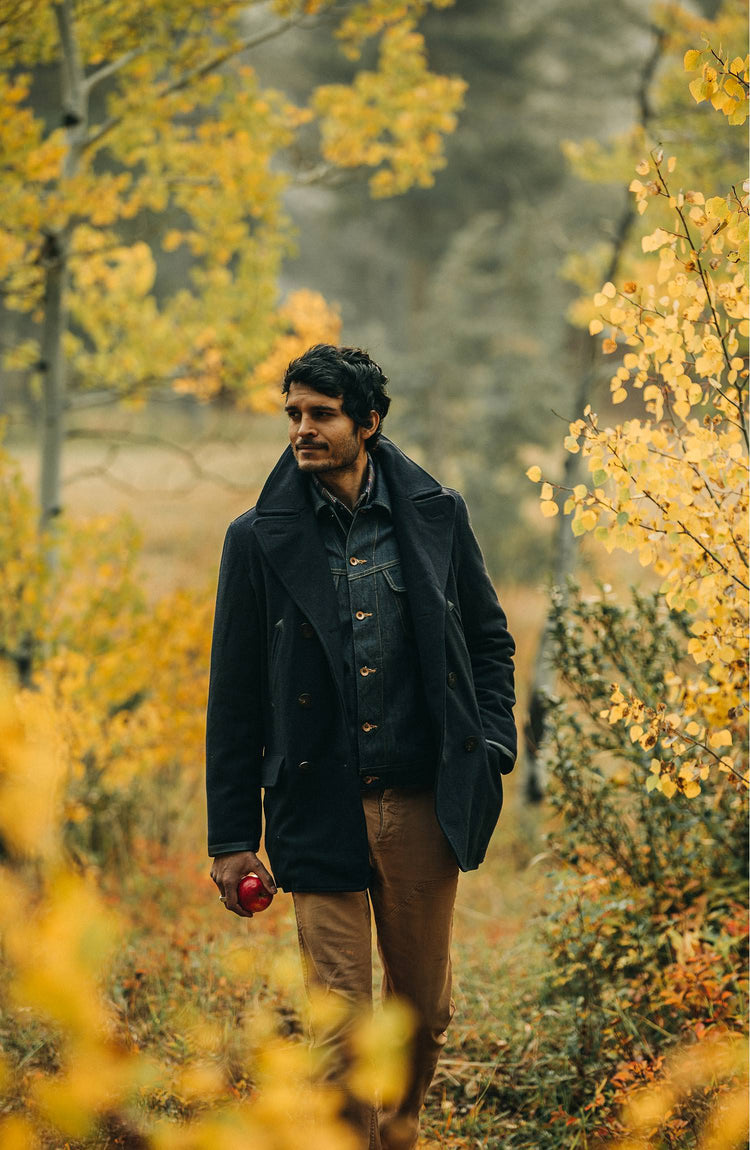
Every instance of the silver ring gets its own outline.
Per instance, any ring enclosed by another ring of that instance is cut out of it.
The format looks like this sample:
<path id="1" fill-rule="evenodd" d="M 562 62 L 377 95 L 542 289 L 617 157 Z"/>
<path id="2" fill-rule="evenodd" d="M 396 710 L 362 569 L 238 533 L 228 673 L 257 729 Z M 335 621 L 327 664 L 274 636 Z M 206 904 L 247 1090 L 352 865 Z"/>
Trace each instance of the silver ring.
<path id="1" fill-rule="evenodd" d="M 219 897 L 219 901 L 226 903 L 226 896 L 220 895 Z"/>

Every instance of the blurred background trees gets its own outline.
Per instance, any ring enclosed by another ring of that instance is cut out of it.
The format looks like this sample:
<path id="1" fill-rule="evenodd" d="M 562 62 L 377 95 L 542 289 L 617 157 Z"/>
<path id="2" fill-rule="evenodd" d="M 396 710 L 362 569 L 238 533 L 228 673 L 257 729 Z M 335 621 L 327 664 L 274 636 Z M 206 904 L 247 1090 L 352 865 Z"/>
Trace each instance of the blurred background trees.
<path id="1" fill-rule="evenodd" d="M 462 80 L 430 74 L 410 5 L 358 6 L 338 22 L 336 34 L 349 57 L 357 60 L 365 43 L 379 40 L 378 66 L 357 71 L 349 84 L 315 84 L 298 106 L 270 87 L 263 87 L 248 60 L 254 51 L 326 5 L 221 5 L 140 3 L 123 12 L 113 3 L 85 7 L 68 0 L 36 4 L 8 1 L 0 25 L 0 59 L 4 65 L 3 98 L 7 109 L 0 146 L 7 194 L 0 237 L 5 310 L 29 316 L 26 324 L 13 323 L 5 364 L 26 364 L 41 381 L 42 470 L 41 503 L 45 520 L 57 513 L 66 408 L 83 392 L 90 398 L 138 398 L 158 384 L 207 400 L 226 392 L 245 399 L 254 391 L 253 372 L 269 354 L 277 336 L 304 328 L 306 311 L 320 338 L 334 338 L 338 326 L 319 298 L 297 295 L 278 313 L 278 280 L 291 226 L 281 198 L 290 177 L 287 155 L 299 129 L 314 120 L 325 166 L 373 167 L 373 193 L 383 195 L 430 183 L 442 162 L 442 136 L 453 129 L 464 86 Z M 16 344 L 12 331 L 26 331 L 27 338 Z"/>
<path id="2" fill-rule="evenodd" d="M 747 370 L 745 157 L 741 123 L 747 108 L 746 12 L 738 3 L 602 5 L 591 0 L 441 3 L 273 4 L 0 0 L 3 117 L 0 121 L 0 323 L 6 446 L 0 458 L 0 666 L 8 703 L 0 705 L 0 892 L 4 921 L 0 1015 L 0 1141 L 11 1147 L 226 1146 L 310 1147 L 314 1112 L 324 1148 L 348 1146 L 330 1097 L 301 1091 L 303 1021 L 293 925 L 281 899 L 252 927 L 220 918 L 203 854 L 202 741 L 214 568 L 226 522 L 250 505 L 284 444 L 276 387 L 289 358 L 320 338 L 365 344 L 393 378 L 392 435 L 445 482 L 462 487 L 517 638 L 522 716 L 539 650 L 548 720 L 539 754 L 550 778 L 547 808 L 523 809 L 516 773 L 487 865 L 461 885 L 456 920 L 458 1010 L 424 1126 L 442 1146 L 729 1150 L 746 1144 L 741 1048 L 746 1032 L 746 427 Z M 367 1089 L 381 1083 L 386 1036 L 365 1037 Z M 576 563 L 579 587 L 563 579 Z"/>
<path id="3" fill-rule="evenodd" d="M 482 2 L 455 7 L 388 4 L 340 11 L 326 4 L 242 5 L 181 5 L 180 16 L 150 0 L 122 15 L 103 2 L 78 13 L 74 4 L 8 2 L 0 28 L 8 107 L 2 148 L 6 194 L 0 261 L 2 280 L 3 408 L 16 419 L 25 411 L 46 430 L 45 514 L 61 502 L 56 486 L 66 409 L 68 433 L 91 427 L 91 406 L 173 393 L 194 397 L 198 416 L 211 398 L 266 408 L 274 405 L 272 382 L 280 361 L 316 333 L 369 346 L 395 381 L 392 427 L 442 477 L 465 488 L 492 570 L 536 574 L 548 543 L 525 512 L 514 482 L 519 458 L 532 442 L 551 446 L 562 416 L 572 418 L 582 350 L 565 317 L 575 292 L 560 270 L 591 291 L 617 234 L 632 149 L 621 143 L 592 164 L 591 150 L 639 121 L 643 68 L 659 35 L 683 36 L 693 16 L 642 0 L 606 12 L 593 0 L 533 6 Z M 683 130 L 690 95 L 669 79 L 680 56 L 668 48 L 648 98 L 671 137 Z M 587 139 L 574 158 L 597 181 L 584 190 L 560 154 L 563 141 Z"/>

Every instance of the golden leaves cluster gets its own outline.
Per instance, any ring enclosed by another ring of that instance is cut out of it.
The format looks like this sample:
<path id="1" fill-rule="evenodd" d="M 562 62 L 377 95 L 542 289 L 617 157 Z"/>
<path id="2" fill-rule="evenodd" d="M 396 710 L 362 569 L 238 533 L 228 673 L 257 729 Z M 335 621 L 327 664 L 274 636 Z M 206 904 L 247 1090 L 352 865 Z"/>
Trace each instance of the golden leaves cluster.
<path id="1" fill-rule="evenodd" d="M 376 169 L 370 180 L 372 196 L 381 197 L 402 193 L 414 186 L 429 187 L 434 181 L 434 173 L 444 166 L 443 137 L 455 128 L 466 85 L 460 78 L 433 75 L 428 71 L 423 38 L 407 20 L 385 30 L 381 40 L 378 71 L 360 71 L 351 85 L 326 85 L 317 90 L 314 106 L 320 117 L 324 156 L 331 163 L 344 168 L 367 167 Z"/>
<path id="2" fill-rule="evenodd" d="M 690 49 L 684 55 L 684 67 L 687 72 L 699 71 L 700 75 L 689 84 L 689 89 L 696 102 L 710 101 L 714 108 L 721 111 L 732 125 L 743 125 L 748 116 L 748 94 L 750 90 L 750 54 L 743 57 L 737 56 L 731 61 L 721 48 L 715 49 L 706 38 L 705 49 Z"/>
<path id="3" fill-rule="evenodd" d="M 698 1043 L 684 1044 L 670 1053 L 659 1077 L 629 1094 L 621 1114 L 626 1133 L 609 1141 L 613 1150 L 653 1150 L 669 1127 L 670 1120 L 679 1122 L 681 1108 L 693 1095 L 704 1099 L 711 1089 L 721 1084 L 696 1133 L 695 1150 L 724 1150 L 728 1147 L 743 1145 L 747 1138 L 747 1075 L 746 1042 L 742 1035 L 721 1033 L 718 1028 Z M 681 1140 L 679 1127 L 674 1138 Z"/>
<path id="4" fill-rule="evenodd" d="M 99 1115 L 126 1105 L 148 1077 L 149 1064 L 127 1052 L 114 1036 L 114 1016 L 99 989 L 101 964 L 110 958 L 118 940 L 118 924 L 90 883 L 67 866 L 62 849 L 63 801 L 66 767 L 63 743 L 47 701 L 31 691 L 13 695 L 8 679 L 0 685 L 0 837 L 5 847 L 0 873 L 4 1001 L 10 1017 L 18 1010 L 65 1035 L 59 1051 L 59 1065 L 54 1077 L 22 1072 L 5 1056 L 0 1061 L 0 1092 L 13 1105 L 6 1105 L 0 1124 L 0 1141 L 5 1146 L 33 1147 L 39 1144 L 38 1134 L 52 1127 L 69 1139 L 88 1136 Z"/>
<path id="5" fill-rule="evenodd" d="M 23 680 L 30 672 L 34 699 L 54 714 L 65 778 L 64 819 L 78 825 L 81 847 L 96 836 L 101 851 L 118 854 L 128 830 L 117 822 L 139 780 L 165 780 L 174 771 L 197 787 L 203 744 L 203 720 L 210 627 L 210 597 L 177 592 L 149 607 L 137 576 L 140 537 L 130 522 L 105 516 L 82 523 L 62 521 L 40 537 L 37 509 L 8 454 L 0 452 L 0 649 L 3 658 Z M 49 563 L 49 552 L 54 546 L 56 563 Z"/>
<path id="6" fill-rule="evenodd" d="M 631 740 L 652 756 L 649 788 L 693 798 L 710 776 L 724 775 L 738 786 L 748 781 L 745 753 L 747 735 L 748 523 L 748 194 L 736 184 L 725 197 L 672 187 L 678 163 L 657 149 L 640 161 L 631 187 L 640 213 L 663 205 L 665 221 L 641 241 L 644 255 L 637 279 L 606 283 L 594 297 L 590 334 L 601 335 L 604 355 L 623 354 L 610 383 L 612 404 L 641 402 L 646 412 L 609 427 L 589 408 L 572 425 L 564 447 L 583 456 L 590 480 L 562 493 L 575 535 L 590 533 L 608 550 L 635 553 L 641 565 L 657 573 L 668 606 L 690 617 L 685 663 L 667 676 L 663 699 L 656 706 L 643 700 L 634 685 L 613 684 L 610 706 L 601 715 L 611 723 L 627 723 Z M 547 482 L 541 492 L 541 512 L 550 517 L 558 512 L 557 491 Z M 529 478 L 541 480 L 540 468 L 531 468 Z"/>
<path id="7" fill-rule="evenodd" d="M 25 1150 L 43 1145 L 100 1144 L 108 1127 L 152 1150 L 179 1150 L 187 1145 L 208 1150 L 228 1150 L 240 1146 L 285 1146 L 292 1150 L 354 1150 L 356 1139 L 340 1119 L 341 1095 L 334 1087 L 312 1086 L 305 1046 L 280 1041 L 274 1030 L 271 1010 L 246 1038 L 244 1055 L 253 1059 L 257 1093 L 250 1102 L 238 1102 L 222 1053 L 208 1025 L 195 1029 L 190 1056 L 175 1068 L 134 1047 L 105 989 L 106 973 L 126 935 L 127 922 L 111 910 L 92 878 L 71 867 L 62 846 L 64 765 L 55 715 L 34 693 L 13 694 L 6 684 L 0 692 L 0 839 L 5 847 L 0 865 L 0 891 L 4 1028 L 12 1033 L 18 1019 L 45 1036 L 41 1044 L 55 1051 L 43 1069 L 9 1053 L 0 1053 L 0 1145 Z M 386 1012 L 380 1021 L 361 1026 L 360 1055 L 353 1068 L 359 1093 L 371 1099 L 377 1089 L 388 1090 L 408 1039 L 400 1012 Z M 138 1103 L 164 1096 L 177 1099 L 192 1111 L 190 1121 L 142 1123 Z"/>
<path id="8" fill-rule="evenodd" d="M 272 412 L 278 410 L 281 400 L 279 382 L 283 377 L 288 364 L 315 343 L 325 343 L 338 344 L 341 331 L 341 319 L 338 310 L 329 306 L 318 293 L 307 290 L 300 290 L 291 294 L 278 313 L 277 335 L 268 355 L 252 374 L 247 401 L 252 410 Z"/>
<path id="9" fill-rule="evenodd" d="M 343 14 L 336 36 L 342 49 L 355 58 L 368 38 L 381 36 L 379 68 L 357 73 L 350 84 L 323 86 L 300 108 L 261 83 L 247 60 L 246 4 L 228 0 L 213 11 L 208 25 L 200 0 L 141 0 L 124 7 L 108 0 L 93 6 L 69 5 L 81 69 L 82 105 L 57 109 L 69 122 L 50 131 L 30 78 L 35 67 L 59 65 L 63 51 L 54 5 L 46 0 L 32 7 L 18 0 L 0 22 L 0 174 L 4 186 L 0 224 L 0 280 L 6 305 L 44 322 L 46 271 L 54 259 L 66 262 L 69 330 L 65 343 L 69 377 L 77 387 L 108 388 L 130 397 L 158 383 L 207 400 L 226 392 L 246 397 L 254 390 L 254 371 L 273 355 L 287 316 L 279 315 L 278 286 L 283 259 L 292 249 L 292 228 L 283 204 L 299 130 L 319 119 L 326 165 L 373 168 L 372 193 L 385 196 L 430 183 L 443 162 L 443 137 L 454 129 L 464 86 L 460 80 L 431 73 L 415 23 L 429 6 L 424 0 L 363 0 Z M 324 0 L 278 0 L 269 35 L 328 5 Z M 6 365 L 19 368 L 22 359 L 10 348 Z M 25 362 L 39 363 L 38 354 L 23 356 Z"/>

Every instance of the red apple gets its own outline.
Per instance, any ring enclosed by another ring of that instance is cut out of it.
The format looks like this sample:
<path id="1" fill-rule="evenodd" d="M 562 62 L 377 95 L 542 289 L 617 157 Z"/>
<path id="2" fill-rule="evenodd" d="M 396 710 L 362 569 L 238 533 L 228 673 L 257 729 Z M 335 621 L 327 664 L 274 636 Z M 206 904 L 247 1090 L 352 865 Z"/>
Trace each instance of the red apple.
<path id="1" fill-rule="evenodd" d="M 256 874 L 250 873 L 241 879 L 238 888 L 238 901 L 244 910 L 254 913 L 265 910 L 271 903 L 273 896 L 267 892 L 260 879 Z"/>

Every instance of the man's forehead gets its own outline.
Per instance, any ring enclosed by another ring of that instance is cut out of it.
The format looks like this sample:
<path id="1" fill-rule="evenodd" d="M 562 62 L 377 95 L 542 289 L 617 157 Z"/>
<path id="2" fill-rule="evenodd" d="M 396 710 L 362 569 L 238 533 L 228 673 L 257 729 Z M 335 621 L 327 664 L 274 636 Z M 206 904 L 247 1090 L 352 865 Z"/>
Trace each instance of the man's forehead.
<path id="1" fill-rule="evenodd" d="M 331 396 L 318 391 L 306 384 L 292 382 L 287 393 L 286 406 L 295 405 L 302 403 L 318 406 L 324 406 L 341 409 L 343 401 L 343 396 Z"/>

